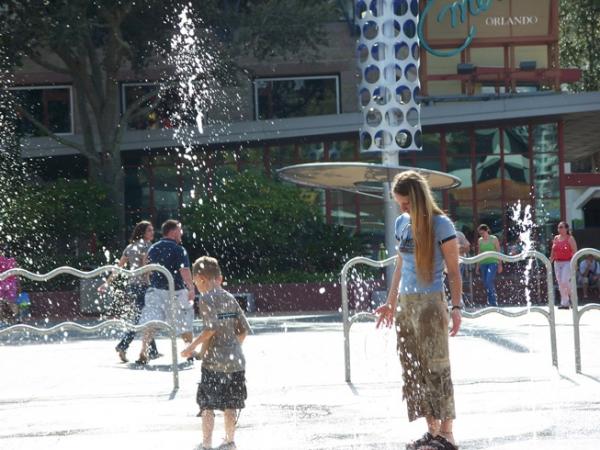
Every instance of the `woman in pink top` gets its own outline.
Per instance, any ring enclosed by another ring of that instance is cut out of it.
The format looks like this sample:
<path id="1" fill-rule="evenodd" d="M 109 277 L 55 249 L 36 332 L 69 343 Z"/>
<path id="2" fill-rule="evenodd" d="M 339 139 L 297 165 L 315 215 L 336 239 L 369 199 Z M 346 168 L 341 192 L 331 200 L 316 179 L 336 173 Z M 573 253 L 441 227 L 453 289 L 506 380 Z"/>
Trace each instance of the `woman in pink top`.
<path id="1" fill-rule="evenodd" d="M 16 277 L 12 276 L 0 281 L 0 305 L 2 309 L 7 308 L 10 310 L 11 315 L 11 319 L 18 314 L 18 306 L 16 302 L 18 291 L 18 281 Z M 0 274 L 6 271 L 17 267 L 16 260 L 13 258 L 6 256 L 4 249 L 0 248 Z"/>
<path id="2" fill-rule="evenodd" d="M 571 273 L 570 262 L 573 255 L 577 250 L 577 245 L 575 240 L 570 233 L 569 226 L 566 222 L 562 221 L 558 225 L 558 234 L 554 237 L 551 251 L 550 260 L 554 265 L 555 273 L 559 288 L 561 299 L 561 303 L 558 309 L 569 309 L 570 305 L 570 283 Z"/>

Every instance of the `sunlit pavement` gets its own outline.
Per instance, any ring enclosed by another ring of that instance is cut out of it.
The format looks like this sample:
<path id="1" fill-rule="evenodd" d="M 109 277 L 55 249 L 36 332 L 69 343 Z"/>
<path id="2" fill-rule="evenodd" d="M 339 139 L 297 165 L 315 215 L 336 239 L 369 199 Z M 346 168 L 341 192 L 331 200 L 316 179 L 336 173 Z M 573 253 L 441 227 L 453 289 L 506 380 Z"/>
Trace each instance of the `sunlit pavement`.
<path id="1" fill-rule="evenodd" d="M 310 317 L 253 318 L 256 333 L 245 341 L 249 398 L 241 415 L 236 440 L 239 449 L 403 449 L 406 442 L 423 434 L 424 422 L 409 423 L 401 396 L 400 369 L 395 353 L 395 338 L 391 330 L 376 331 L 372 323 L 355 324 L 351 333 L 353 384 L 344 383 L 343 340 L 340 322 L 331 316 Z M 114 347 L 117 339 L 72 336 L 54 343 L 0 338 L 0 449 L 194 449 L 202 438 L 194 395 L 201 365 L 182 366 L 180 391 L 173 393 L 168 355 L 145 369 L 118 362 Z M 600 445 L 600 312 L 591 312 L 582 319 L 583 374 L 575 375 L 570 311 L 558 311 L 559 372 L 552 368 L 547 324 L 542 316 L 534 315 L 513 319 L 496 315 L 465 321 L 461 334 L 450 341 L 457 407 L 456 436 L 461 449 L 598 449 Z M 222 416 L 218 416 L 214 445 L 219 445 L 222 435 Z M 133 361 L 140 344 L 136 340 L 128 355 Z M 168 354 L 169 341 L 159 340 L 159 349 Z"/>

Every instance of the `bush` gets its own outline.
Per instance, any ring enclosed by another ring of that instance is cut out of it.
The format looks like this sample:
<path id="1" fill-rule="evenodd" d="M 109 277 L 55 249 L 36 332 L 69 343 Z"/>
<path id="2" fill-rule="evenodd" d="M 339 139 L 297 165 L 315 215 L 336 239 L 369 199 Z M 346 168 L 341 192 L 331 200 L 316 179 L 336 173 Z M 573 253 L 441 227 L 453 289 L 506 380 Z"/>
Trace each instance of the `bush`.
<path id="1" fill-rule="evenodd" d="M 11 252 L 17 259 L 21 267 L 40 272 L 45 272 L 62 265 L 69 265 L 83 269 L 103 263 L 103 256 L 97 251 L 92 253 L 91 240 L 95 239 L 97 248 L 114 246 L 114 239 L 117 229 L 116 211 L 109 201 L 106 189 L 96 184 L 83 180 L 60 180 L 45 185 L 28 183 L 21 186 L 17 192 L 13 192 L 11 199 L 0 212 L 0 220 L 3 224 L 0 240 L 8 244 Z M 57 288 L 72 288 L 75 284 L 63 277 L 47 284 Z"/>
<path id="2" fill-rule="evenodd" d="M 342 228 L 325 224 L 321 212 L 314 206 L 306 202 L 297 188 L 274 181 L 264 176 L 247 174 L 228 174 L 213 185 L 211 192 L 206 192 L 183 212 L 183 221 L 186 232 L 185 241 L 192 258 L 205 254 L 218 258 L 229 280 L 239 282 L 254 282 L 274 280 L 305 281 L 316 278 L 312 274 L 322 274 L 317 278 L 325 279 L 338 272 L 347 258 L 360 252 L 360 242 Z"/>

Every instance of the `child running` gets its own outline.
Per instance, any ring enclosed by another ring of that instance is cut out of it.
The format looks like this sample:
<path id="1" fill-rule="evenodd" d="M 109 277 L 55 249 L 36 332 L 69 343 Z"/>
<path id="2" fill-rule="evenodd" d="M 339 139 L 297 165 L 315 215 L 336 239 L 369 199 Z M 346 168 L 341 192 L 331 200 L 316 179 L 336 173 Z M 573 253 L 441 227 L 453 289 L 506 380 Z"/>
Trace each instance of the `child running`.
<path id="1" fill-rule="evenodd" d="M 214 410 L 224 411 L 225 441 L 216 449 L 221 450 L 235 450 L 234 436 L 236 423 L 236 410 L 244 409 L 247 396 L 245 376 L 245 359 L 241 346 L 246 336 L 251 330 L 243 311 L 233 296 L 222 288 L 222 274 L 216 258 L 204 256 L 195 261 L 192 268 L 194 283 L 201 295 L 199 307 L 204 327 L 202 333 L 181 353 L 186 359 L 195 355 L 194 350 L 198 345 L 202 345 L 200 354 L 202 358 L 201 381 L 198 387 L 197 396 L 202 422 L 203 442 L 200 450 L 212 449 L 212 437 L 214 426 Z"/>

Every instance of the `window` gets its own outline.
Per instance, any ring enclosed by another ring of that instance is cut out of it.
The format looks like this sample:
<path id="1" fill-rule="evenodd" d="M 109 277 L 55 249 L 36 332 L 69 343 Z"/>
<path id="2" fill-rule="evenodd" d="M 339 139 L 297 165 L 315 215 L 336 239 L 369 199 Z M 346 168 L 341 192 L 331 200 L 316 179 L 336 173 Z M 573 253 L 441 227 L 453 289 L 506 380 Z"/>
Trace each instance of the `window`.
<path id="1" fill-rule="evenodd" d="M 23 108 L 27 111 L 38 121 L 53 133 L 58 134 L 73 134 L 72 101 L 71 86 L 59 86 L 25 87 L 26 86 L 11 89 L 14 93 L 17 100 Z M 25 117 L 21 117 L 18 127 L 18 132 L 24 136 L 33 137 L 46 135 L 42 131 Z"/>
<path id="2" fill-rule="evenodd" d="M 122 112 L 125 113 L 130 106 L 144 96 L 151 94 L 154 90 L 156 95 L 151 95 L 149 98 L 142 102 L 136 113 L 132 115 L 127 124 L 128 128 L 140 130 L 172 128 L 180 125 L 174 117 L 175 113 L 181 114 L 183 125 L 191 125 L 195 124 L 195 113 L 191 111 L 180 111 L 177 106 L 181 104 L 177 90 L 174 86 L 160 86 L 159 84 L 143 83 L 124 83 L 122 86 Z M 150 107 L 155 104 L 154 108 Z"/>
<path id="3" fill-rule="evenodd" d="M 255 115 L 258 120 L 311 116 L 340 113 L 339 100 L 339 80 L 337 76 L 314 76 L 316 77 L 288 78 L 270 78 L 256 79 L 254 83 L 255 87 Z"/>

